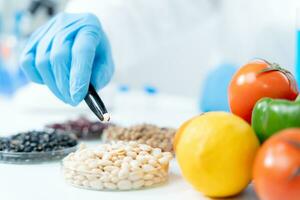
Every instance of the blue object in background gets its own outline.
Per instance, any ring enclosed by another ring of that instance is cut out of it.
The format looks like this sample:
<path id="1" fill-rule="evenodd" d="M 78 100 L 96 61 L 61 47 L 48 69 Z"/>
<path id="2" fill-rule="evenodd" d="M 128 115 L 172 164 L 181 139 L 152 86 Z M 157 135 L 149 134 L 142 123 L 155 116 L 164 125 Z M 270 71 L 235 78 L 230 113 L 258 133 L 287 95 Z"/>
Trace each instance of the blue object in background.
<path id="1" fill-rule="evenodd" d="M 0 59 L 0 94 L 7 96 L 12 96 L 15 90 L 14 86 L 14 82 L 12 74 L 4 67 L 3 68 L 3 64 Z"/>
<path id="2" fill-rule="evenodd" d="M 24 12 L 22 11 L 16 11 L 14 17 L 14 23 L 13 32 L 15 36 L 16 37 L 20 37 L 21 33 L 20 30 L 21 26 L 21 22 L 23 15 L 24 17 Z"/>
<path id="3" fill-rule="evenodd" d="M 300 88 L 300 29 L 298 32 L 297 30 L 296 43 L 297 43 L 296 46 L 296 67 L 295 71 L 297 84 L 298 84 L 298 88 Z"/>
<path id="4" fill-rule="evenodd" d="M 23 72 L 19 69 L 17 72 L 13 73 L 8 70 L 4 67 L 1 67 L 0 65 L 0 94 L 4 95 L 5 96 L 11 96 L 20 88 L 24 86 L 29 82 Z"/>
<path id="5" fill-rule="evenodd" d="M 24 86 L 28 84 L 29 82 L 29 81 L 24 73 L 21 69 L 22 68 L 18 68 L 17 72 L 14 75 L 14 83 L 15 91 Z"/>
<path id="6" fill-rule="evenodd" d="M 8 96 L 9 97 L 13 95 L 18 89 L 24 86 L 28 83 L 28 80 L 22 70 L 19 67 L 17 70 L 13 71 L 8 69 L 10 68 L 6 66 L 5 63 L 1 57 L 1 54 L 0 57 L 0 95 Z"/>
<path id="7" fill-rule="evenodd" d="M 0 33 L 4 32 L 3 31 L 3 15 L 4 14 L 0 13 Z"/>
<path id="8" fill-rule="evenodd" d="M 118 90 L 121 92 L 128 92 L 130 89 L 128 85 L 122 84 L 120 86 L 119 84 Z"/>
<path id="9" fill-rule="evenodd" d="M 205 80 L 204 85 L 203 83 L 202 93 L 200 97 L 200 101 L 199 105 L 200 111 L 204 112 L 213 111 L 229 111 L 228 97 L 227 90 L 232 77 L 236 71 L 237 67 L 231 64 L 222 64 L 209 73 Z"/>
<path id="10" fill-rule="evenodd" d="M 149 95 L 154 95 L 158 93 L 158 91 L 156 87 L 149 85 L 145 85 L 144 88 L 143 87 L 145 93 Z"/>

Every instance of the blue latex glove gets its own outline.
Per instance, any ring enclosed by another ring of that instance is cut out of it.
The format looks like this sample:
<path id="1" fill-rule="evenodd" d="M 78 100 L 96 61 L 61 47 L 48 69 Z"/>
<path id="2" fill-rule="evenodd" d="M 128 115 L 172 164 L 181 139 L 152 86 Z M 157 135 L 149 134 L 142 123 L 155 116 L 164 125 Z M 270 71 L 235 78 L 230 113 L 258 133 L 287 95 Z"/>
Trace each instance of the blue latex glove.
<path id="1" fill-rule="evenodd" d="M 202 89 L 202 93 L 200 97 L 200 111 L 204 112 L 213 111 L 229 111 L 228 94 L 228 87 L 232 77 L 236 71 L 237 67 L 233 65 L 229 64 L 222 64 L 208 74 L 205 81 Z"/>
<path id="2" fill-rule="evenodd" d="M 108 40 L 102 29 L 99 21 L 96 16 L 89 14 L 73 14 L 61 13 L 53 18 L 46 24 L 35 31 L 30 38 L 22 54 L 21 61 L 21 67 L 30 80 L 37 83 L 47 85 L 52 92 L 60 99 L 66 103 L 74 106 L 81 102 L 87 94 L 89 84 L 92 83 L 97 90 L 105 86 L 110 80 L 114 70 L 110 47 Z"/>

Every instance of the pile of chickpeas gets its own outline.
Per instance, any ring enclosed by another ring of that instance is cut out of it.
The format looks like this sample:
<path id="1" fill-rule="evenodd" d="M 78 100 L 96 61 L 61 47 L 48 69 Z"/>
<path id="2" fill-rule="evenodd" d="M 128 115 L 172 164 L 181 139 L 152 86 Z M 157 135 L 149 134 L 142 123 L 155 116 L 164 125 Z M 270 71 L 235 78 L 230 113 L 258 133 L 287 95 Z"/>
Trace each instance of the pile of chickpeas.
<path id="1" fill-rule="evenodd" d="M 153 147 L 162 149 L 164 151 L 168 152 L 172 152 L 173 150 L 173 139 L 175 135 L 176 131 L 176 130 L 172 128 L 160 127 L 155 125 L 149 124 L 138 124 L 133 126 L 127 127 L 117 126 L 111 126 L 104 130 L 102 138 L 104 142 L 119 141 L 136 141 L 141 144 L 146 144 Z"/>
<path id="2" fill-rule="evenodd" d="M 164 152 L 159 148 L 152 148 L 151 146 L 133 141 L 128 142 L 121 141 L 108 144 L 102 144 L 94 148 L 86 148 L 85 146 L 81 146 L 77 151 L 68 155 L 63 161 L 63 174 L 66 181 L 75 186 L 89 189 L 100 190 L 126 190 L 139 189 L 156 185 L 165 182 L 168 177 L 168 172 L 169 162 L 172 158 L 172 153 L 168 152 Z"/>

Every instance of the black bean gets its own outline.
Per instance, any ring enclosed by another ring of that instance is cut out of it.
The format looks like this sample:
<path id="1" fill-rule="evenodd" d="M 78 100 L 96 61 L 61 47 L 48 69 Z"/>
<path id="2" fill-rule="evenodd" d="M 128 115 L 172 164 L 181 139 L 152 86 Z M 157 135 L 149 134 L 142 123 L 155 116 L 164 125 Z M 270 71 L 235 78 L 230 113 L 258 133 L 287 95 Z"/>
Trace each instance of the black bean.
<path id="1" fill-rule="evenodd" d="M 42 136 L 42 139 L 46 142 L 50 141 L 49 140 L 49 136 L 50 135 L 46 134 Z"/>
<path id="2" fill-rule="evenodd" d="M 32 136 L 31 138 L 31 142 L 37 142 L 38 141 L 38 137 L 36 136 Z"/>
<path id="3" fill-rule="evenodd" d="M 24 140 L 29 140 L 30 139 L 30 135 L 25 134 L 27 135 L 24 136 Z"/>
<path id="4" fill-rule="evenodd" d="M 23 152 L 32 152 L 53 151 L 75 146 L 77 143 L 76 137 L 72 136 L 73 135 L 57 133 L 57 131 L 53 130 L 51 131 L 33 131 L 17 134 L 10 137 L 4 138 L 5 137 L 0 138 L 0 151 Z"/>
<path id="5" fill-rule="evenodd" d="M 30 145 L 30 141 L 26 141 L 24 144 L 25 146 L 29 146 Z"/>
<path id="6" fill-rule="evenodd" d="M 24 152 L 31 152 L 32 150 L 32 148 L 28 146 L 27 146 L 24 148 Z"/>
<path id="7" fill-rule="evenodd" d="M 24 145 L 21 145 L 17 148 L 19 149 L 17 150 L 21 152 L 24 151 L 24 147 L 25 149 Z"/>
<path id="8" fill-rule="evenodd" d="M 31 147 L 36 147 L 37 145 L 37 143 L 33 142 L 31 143 L 30 144 Z"/>

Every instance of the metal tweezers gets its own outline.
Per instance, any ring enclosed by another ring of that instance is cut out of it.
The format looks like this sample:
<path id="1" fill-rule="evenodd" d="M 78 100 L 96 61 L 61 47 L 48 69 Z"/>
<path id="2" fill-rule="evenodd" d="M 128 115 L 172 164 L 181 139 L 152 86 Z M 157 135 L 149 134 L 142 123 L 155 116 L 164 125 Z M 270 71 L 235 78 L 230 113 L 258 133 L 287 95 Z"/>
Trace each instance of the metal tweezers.
<path id="1" fill-rule="evenodd" d="M 109 115 L 105 106 L 103 102 L 97 93 L 94 87 L 90 83 L 88 93 L 84 99 L 86 103 L 93 112 L 100 120 L 100 121 L 104 122 L 108 122 L 110 119 L 110 115 Z"/>

